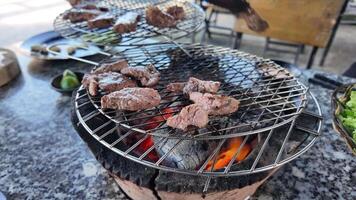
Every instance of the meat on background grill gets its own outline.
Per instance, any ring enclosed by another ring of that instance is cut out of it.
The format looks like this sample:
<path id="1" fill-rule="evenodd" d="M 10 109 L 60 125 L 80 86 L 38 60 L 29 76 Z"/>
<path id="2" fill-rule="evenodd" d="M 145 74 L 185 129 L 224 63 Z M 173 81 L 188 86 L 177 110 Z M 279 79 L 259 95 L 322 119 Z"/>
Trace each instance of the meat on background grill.
<path id="1" fill-rule="evenodd" d="M 132 88 L 125 88 L 119 91 L 113 92 L 107 95 L 104 95 L 101 99 L 101 106 L 103 109 L 108 108 L 119 110 L 137 111 L 151 108 L 159 105 L 161 100 L 159 93 L 155 90 L 150 88 L 142 88 L 134 87 Z"/>
<path id="2" fill-rule="evenodd" d="M 64 14 L 63 19 L 67 19 L 71 21 L 70 22 L 74 23 L 86 21 L 90 20 L 102 14 L 102 12 L 97 10 L 72 10 Z"/>
<path id="3" fill-rule="evenodd" d="M 166 12 L 172 16 L 173 16 L 175 20 L 181 20 L 185 18 L 185 12 L 183 7 L 179 6 L 170 6 L 172 7 L 168 7 Z"/>
<path id="4" fill-rule="evenodd" d="M 190 100 L 194 102 L 195 104 L 199 105 L 209 112 L 209 115 L 225 115 L 230 114 L 236 112 L 239 106 L 240 102 L 237 100 L 231 97 L 227 96 L 210 94 L 211 93 L 205 93 L 193 92 L 189 94 L 189 96 Z"/>
<path id="5" fill-rule="evenodd" d="M 187 95 L 192 92 L 197 92 L 206 93 L 204 92 L 213 93 L 217 93 L 218 89 L 219 90 L 221 83 L 216 81 L 205 81 L 192 77 L 190 77 L 188 81 L 189 82 L 183 83 L 182 82 L 172 83 L 168 84 L 166 88 L 168 91 L 177 93 L 178 92 L 182 92 Z"/>
<path id="6" fill-rule="evenodd" d="M 87 4 L 79 4 L 74 6 L 74 8 L 78 9 L 91 10 L 98 10 L 104 12 L 106 12 L 110 10 L 106 7 L 100 6 L 93 5 L 95 4 L 85 3 Z"/>
<path id="7" fill-rule="evenodd" d="M 208 118 L 208 111 L 207 111 L 201 106 L 196 104 L 192 104 L 185 107 L 181 110 L 179 114 L 173 116 L 167 119 L 167 125 L 173 128 L 182 129 L 180 130 L 186 131 L 191 126 L 193 126 L 201 128 L 205 127 L 208 123 L 209 119 Z"/>
<path id="8" fill-rule="evenodd" d="M 159 9 L 158 7 L 154 6 L 148 6 L 146 10 L 146 20 L 148 24 L 155 26 L 159 28 L 175 27 L 177 22 L 174 17 L 167 13 Z"/>
<path id="9" fill-rule="evenodd" d="M 110 14 L 106 13 L 105 13 L 98 16 L 93 19 L 88 20 L 88 27 L 91 28 L 107 28 L 111 26 L 114 21 L 114 16 Z"/>
<path id="10" fill-rule="evenodd" d="M 140 19 L 140 15 L 138 13 L 134 12 L 128 12 L 120 16 L 119 17 L 115 24 L 113 28 L 114 31 L 120 34 L 132 32 L 136 31 L 137 23 L 138 23 Z"/>
<path id="11" fill-rule="evenodd" d="M 89 93 L 93 96 L 96 96 L 98 92 L 98 88 L 99 88 L 106 92 L 112 92 L 120 90 L 124 88 L 132 87 L 136 87 L 136 82 L 128 77 L 116 72 L 103 72 L 105 73 L 95 74 L 89 74 L 85 75 L 82 82 L 84 86 L 85 87 L 89 89 Z"/>
<path id="12" fill-rule="evenodd" d="M 93 71 L 95 72 L 93 73 L 97 74 L 107 72 L 119 72 L 123 69 L 128 67 L 128 64 L 126 60 L 122 59 L 118 60 L 113 62 L 100 64 L 102 65 Z"/>
<path id="13" fill-rule="evenodd" d="M 142 85 L 150 87 L 155 85 L 159 82 L 160 76 L 160 74 L 156 68 L 151 64 L 150 64 L 145 67 L 128 67 L 121 70 L 121 73 L 128 76 L 133 77 L 138 80 L 139 80 Z"/>

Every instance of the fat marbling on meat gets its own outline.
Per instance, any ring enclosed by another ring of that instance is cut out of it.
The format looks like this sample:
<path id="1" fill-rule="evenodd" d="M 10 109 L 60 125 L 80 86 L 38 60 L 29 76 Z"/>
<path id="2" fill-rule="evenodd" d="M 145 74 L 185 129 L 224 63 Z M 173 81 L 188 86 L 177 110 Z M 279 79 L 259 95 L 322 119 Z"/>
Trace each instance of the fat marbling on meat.
<path id="1" fill-rule="evenodd" d="M 171 117 L 167 119 L 167 124 L 169 127 L 181 129 L 181 130 L 185 131 L 191 126 L 193 126 L 201 128 L 205 127 L 208 123 L 209 119 L 208 118 L 208 112 L 201 106 L 197 104 L 192 104 L 183 108 L 178 114 Z"/>
<path id="2" fill-rule="evenodd" d="M 147 109 L 160 105 L 161 98 L 159 94 L 156 90 L 149 88 L 142 88 L 134 87 L 132 88 L 126 88 L 119 91 L 113 92 L 107 95 L 104 95 L 101 99 L 101 107 L 104 109 L 109 108 L 119 110 L 135 111 Z"/>
<path id="3" fill-rule="evenodd" d="M 234 98 L 232 97 L 226 96 L 207 93 L 192 92 L 189 95 L 190 100 L 194 102 L 195 104 L 199 105 L 208 111 L 209 115 L 225 115 L 233 113 L 237 111 L 239 107 L 240 102 Z"/>
<path id="4" fill-rule="evenodd" d="M 140 81 L 140 82 L 143 86 L 147 86 L 150 87 L 155 85 L 159 82 L 160 76 L 160 74 L 156 68 L 151 64 L 150 64 L 145 67 L 128 67 L 121 70 L 121 73 L 128 76 L 132 77 Z"/>
<path id="5" fill-rule="evenodd" d="M 132 87 L 136 87 L 136 82 L 128 77 L 116 72 L 103 72 L 105 73 L 95 74 L 89 74 L 85 75 L 82 82 L 84 86 L 84 87 L 88 88 L 89 92 L 92 96 L 96 96 L 99 88 L 104 91 L 109 93 L 112 92 L 120 90 L 124 88 Z"/>

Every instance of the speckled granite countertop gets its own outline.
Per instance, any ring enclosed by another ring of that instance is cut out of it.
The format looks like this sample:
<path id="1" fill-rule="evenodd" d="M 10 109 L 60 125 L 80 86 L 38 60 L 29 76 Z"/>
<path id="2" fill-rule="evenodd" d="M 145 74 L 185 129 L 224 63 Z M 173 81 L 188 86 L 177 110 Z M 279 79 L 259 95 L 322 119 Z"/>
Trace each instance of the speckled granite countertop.
<path id="1" fill-rule="evenodd" d="M 50 78 L 68 68 L 85 72 L 89 70 L 88 65 L 86 65 L 71 61 L 52 62 L 32 61 L 28 58 L 20 56 L 22 72 L 21 76 L 4 88 L 0 88 L 0 191 L 6 195 L 8 199 L 126 199 L 107 172 L 100 166 L 73 128 L 70 121 L 70 97 L 62 96 L 50 88 Z M 331 91 L 315 85 L 310 85 L 311 91 L 315 94 L 321 105 L 325 119 L 323 129 L 323 135 L 309 151 L 296 160 L 286 165 L 263 186 L 259 189 L 255 197 L 259 199 L 356 199 L 356 159 L 348 150 L 342 139 L 333 131 L 330 108 L 330 101 Z M 345 82 L 356 81 L 349 79 L 333 76 Z M 305 72 L 306 76 L 312 72 Z"/>

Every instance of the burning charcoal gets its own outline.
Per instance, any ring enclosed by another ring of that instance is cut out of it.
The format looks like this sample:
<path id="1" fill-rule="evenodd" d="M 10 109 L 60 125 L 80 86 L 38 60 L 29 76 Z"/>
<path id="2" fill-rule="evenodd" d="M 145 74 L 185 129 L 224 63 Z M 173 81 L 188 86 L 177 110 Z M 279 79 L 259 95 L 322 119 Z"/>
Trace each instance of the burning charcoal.
<path id="1" fill-rule="evenodd" d="M 160 74 L 155 67 L 151 64 L 150 64 L 145 67 L 131 67 L 125 68 L 121 70 L 121 73 L 128 76 L 133 77 L 139 80 L 143 86 L 149 86 L 147 87 L 153 86 L 157 84 L 160 78 Z"/>
<path id="2" fill-rule="evenodd" d="M 181 20 L 185 18 L 185 12 L 183 7 L 179 6 L 172 6 L 166 9 L 168 10 L 166 12 L 172 16 L 173 16 L 175 20 Z"/>
<path id="3" fill-rule="evenodd" d="M 149 6 L 146 10 L 146 20 L 148 24 L 155 26 L 159 28 L 175 27 L 177 22 L 174 17 L 169 14 L 164 12 L 157 7 L 153 6 Z"/>
<path id="4" fill-rule="evenodd" d="M 159 94 L 156 90 L 149 88 L 139 88 L 135 87 L 133 88 L 126 88 L 119 91 L 113 92 L 109 94 L 102 97 L 101 100 L 101 106 L 103 109 L 108 108 L 120 110 L 136 111 L 151 108 L 159 105 L 161 98 Z"/>
<path id="5" fill-rule="evenodd" d="M 89 93 L 93 96 L 97 95 L 97 89 L 99 88 L 106 92 L 112 92 L 120 90 L 124 88 L 132 87 L 136 87 L 136 82 L 127 77 L 122 75 L 122 74 L 114 72 L 104 72 L 106 73 L 96 74 L 91 74 L 85 75 L 82 82 L 84 86 L 85 87 L 89 89 Z"/>
<path id="6" fill-rule="evenodd" d="M 167 125 L 173 128 L 181 129 L 181 130 L 185 131 L 191 126 L 193 126 L 201 128 L 205 127 L 208 123 L 209 119 L 208 118 L 208 112 L 201 106 L 196 104 L 192 104 L 183 108 L 180 113 L 167 119 Z"/>
<path id="7" fill-rule="evenodd" d="M 140 19 L 140 15 L 138 13 L 132 12 L 128 12 L 123 15 L 119 17 L 114 26 L 113 30 L 118 33 L 120 34 L 132 32 L 136 31 L 137 23 L 138 23 Z"/>
<path id="8" fill-rule="evenodd" d="M 189 97 L 194 103 L 201 106 L 210 113 L 208 114 L 211 115 L 225 115 L 230 114 L 236 112 L 239 106 L 240 102 L 237 100 L 231 97 L 219 95 L 215 95 L 208 93 L 191 92 Z"/>
<path id="9" fill-rule="evenodd" d="M 121 60 L 113 61 L 115 62 L 101 64 L 99 68 L 95 69 L 94 72 L 96 74 L 107 72 L 119 72 L 123 69 L 128 67 L 128 64 L 126 60 L 119 59 Z"/>
<path id="10" fill-rule="evenodd" d="M 188 140 L 184 140 L 180 141 L 179 139 L 171 139 L 165 140 L 162 142 L 158 142 L 163 138 L 155 136 L 153 138 L 155 145 L 156 150 L 159 155 L 162 156 L 167 153 L 179 142 L 179 143 L 169 154 L 165 160 L 165 164 L 182 169 L 195 169 L 203 164 L 203 163 L 216 147 L 216 141 Z M 156 131 L 163 132 L 159 134 L 166 134 L 167 129 L 163 128 Z M 176 134 L 184 134 L 184 133 L 176 129 Z M 196 134 L 199 134 L 199 130 L 197 130 L 196 129 Z M 205 131 L 202 128 L 200 131 Z"/>

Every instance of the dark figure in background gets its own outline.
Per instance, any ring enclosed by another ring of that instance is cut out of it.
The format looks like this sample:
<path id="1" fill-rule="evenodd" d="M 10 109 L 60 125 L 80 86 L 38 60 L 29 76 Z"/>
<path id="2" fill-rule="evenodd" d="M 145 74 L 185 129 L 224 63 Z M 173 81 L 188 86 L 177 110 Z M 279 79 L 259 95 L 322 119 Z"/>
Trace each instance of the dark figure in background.
<path id="1" fill-rule="evenodd" d="M 205 1 L 218 6 L 225 8 L 229 10 L 235 15 L 244 19 L 250 29 L 257 32 L 261 32 L 267 29 L 268 27 L 268 23 L 259 16 L 258 14 L 250 5 L 246 0 L 205 0 Z"/>

